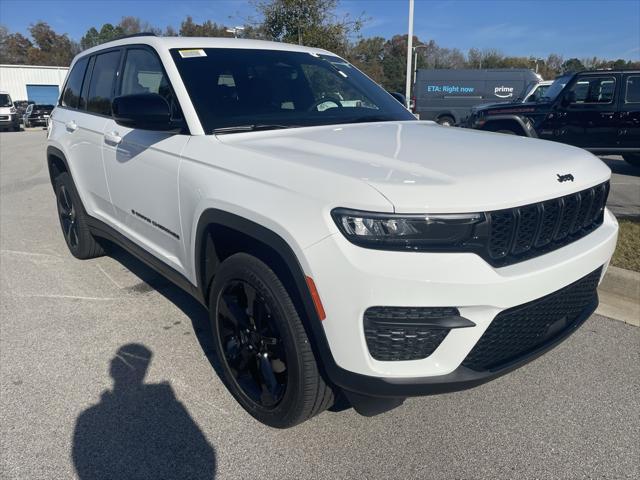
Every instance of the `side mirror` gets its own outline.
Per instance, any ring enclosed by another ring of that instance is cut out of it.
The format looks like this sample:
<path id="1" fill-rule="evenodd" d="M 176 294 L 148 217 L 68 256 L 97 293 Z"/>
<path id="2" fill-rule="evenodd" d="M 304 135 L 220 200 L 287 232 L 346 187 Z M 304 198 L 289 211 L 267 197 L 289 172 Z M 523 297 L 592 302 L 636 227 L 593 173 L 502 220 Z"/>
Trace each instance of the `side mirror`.
<path id="1" fill-rule="evenodd" d="M 405 107 L 407 106 L 406 100 L 406 97 L 402 94 L 398 92 L 387 92 Z"/>
<path id="2" fill-rule="evenodd" d="M 562 107 L 567 107 L 571 104 L 576 102 L 576 93 L 573 91 L 569 91 L 562 98 L 560 103 Z"/>
<path id="3" fill-rule="evenodd" d="M 177 129 L 176 125 L 171 120 L 171 110 L 169 104 L 162 96 L 152 93 L 135 94 L 116 97 L 112 102 L 112 109 L 114 120 L 118 124 L 126 127 L 147 130 L 167 131 Z"/>

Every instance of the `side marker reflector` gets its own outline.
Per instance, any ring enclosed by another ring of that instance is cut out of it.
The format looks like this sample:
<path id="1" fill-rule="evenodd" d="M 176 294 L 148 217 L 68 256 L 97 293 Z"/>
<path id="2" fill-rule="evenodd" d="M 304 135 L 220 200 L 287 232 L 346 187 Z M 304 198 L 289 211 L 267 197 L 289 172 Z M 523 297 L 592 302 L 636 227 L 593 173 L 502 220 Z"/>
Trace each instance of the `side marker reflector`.
<path id="1" fill-rule="evenodd" d="M 317 312 L 318 316 L 321 321 L 325 319 L 326 315 L 319 295 L 314 282 L 312 278 L 306 275 L 306 282 L 314 304 L 316 312 Z"/>

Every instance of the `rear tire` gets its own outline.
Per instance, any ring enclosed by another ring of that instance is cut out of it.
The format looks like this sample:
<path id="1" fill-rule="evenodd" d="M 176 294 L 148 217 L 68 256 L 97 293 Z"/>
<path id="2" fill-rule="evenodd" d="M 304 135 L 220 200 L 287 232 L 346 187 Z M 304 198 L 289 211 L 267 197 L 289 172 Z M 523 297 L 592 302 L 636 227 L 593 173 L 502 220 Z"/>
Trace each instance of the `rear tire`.
<path id="1" fill-rule="evenodd" d="M 58 214 L 63 235 L 66 243 L 72 255 L 79 259 L 88 259 L 98 257 L 104 255 L 104 250 L 91 233 L 88 224 L 88 217 L 86 213 L 71 177 L 68 172 L 63 172 L 54 179 L 54 186 L 57 202 Z"/>
<path id="2" fill-rule="evenodd" d="M 640 167 L 640 154 L 626 154 L 622 156 L 626 162 L 633 166 Z"/>
<path id="3" fill-rule="evenodd" d="M 213 333 L 216 354 L 226 386 L 245 410 L 260 422 L 275 428 L 289 428 L 306 420 L 329 408 L 334 402 L 334 392 L 325 382 L 320 373 L 308 338 L 297 311 L 288 292 L 273 270 L 256 257 L 243 253 L 237 253 L 226 259 L 221 265 L 214 279 L 209 295 L 209 312 Z"/>

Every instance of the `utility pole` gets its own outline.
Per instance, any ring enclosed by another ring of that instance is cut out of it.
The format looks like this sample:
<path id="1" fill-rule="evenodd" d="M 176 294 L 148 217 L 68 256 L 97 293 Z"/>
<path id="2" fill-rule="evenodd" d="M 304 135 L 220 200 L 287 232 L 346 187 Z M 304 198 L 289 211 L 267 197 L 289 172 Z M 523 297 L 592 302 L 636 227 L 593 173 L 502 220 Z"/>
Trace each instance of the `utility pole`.
<path id="1" fill-rule="evenodd" d="M 408 34 L 407 57 L 406 79 L 405 98 L 407 107 L 409 106 L 411 90 L 411 86 L 412 72 L 411 67 L 412 63 L 413 43 L 413 28 L 414 6 L 414 0 L 409 0 L 409 13 Z"/>

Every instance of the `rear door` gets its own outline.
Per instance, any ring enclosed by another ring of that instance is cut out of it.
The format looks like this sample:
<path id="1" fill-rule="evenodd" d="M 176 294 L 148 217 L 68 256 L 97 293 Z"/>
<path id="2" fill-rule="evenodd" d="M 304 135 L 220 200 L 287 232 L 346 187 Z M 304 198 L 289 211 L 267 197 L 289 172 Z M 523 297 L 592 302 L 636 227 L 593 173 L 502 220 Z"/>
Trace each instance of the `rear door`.
<path id="1" fill-rule="evenodd" d="M 558 106 L 556 114 L 558 128 L 554 133 L 555 140 L 585 148 L 595 148 L 616 147 L 618 134 L 618 122 L 616 115 L 617 90 L 619 89 L 619 79 L 617 75 L 604 73 L 600 75 L 590 75 L 578 76 L 563 95 L 572 95 L 572 101 L 566 106 Z"/>
<path id="2" fill-rule="evenodd" d="M 640 150 L 640 73 L 629 73 L 622 76 L 623 93 L 620 95 L 619 108 L 619 133 L 620 147 Z"/>
<path id="3" fill-rule="evenodd" d="M 110 118 L 103 127 L 102 142 L 107 181 L 115 212 L 116 228 L 125 235 L 178 271 L 184 272 L 184 254 L 179 209 L 178 174 L 180 163 L 180 154 L 189 139 L 189 135 L 173 132 L 133 129 L 119 125 Z M 118 96 L 149 93 L 162 95 L 173 108 L 174 118 L 183 117 L 165 71 L 156 52 L 147 45 L 126 47 L 118 89 Z"/>
<path id="4" fill-rule="evenodd" d="M 116 49 L 98 53 L 94 56 L 79 58 L 70 73 L 53 120 L 59 123 L 58 127 L 64 131 L 61 141 L 76 186 L 86 210 L 92 215 L 104 221 L 109 220 L 114 216 L 107 187 L 102 158 L 102 133 L 107 120 L 107 103 L 112 95 L 114 82 L 120 57 L 120 50 Z"/>

